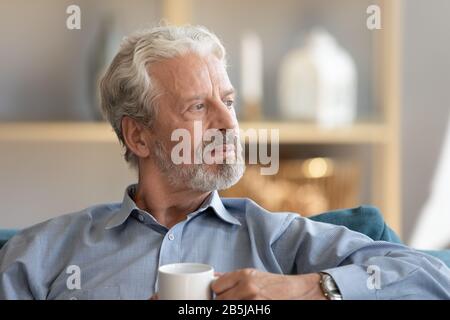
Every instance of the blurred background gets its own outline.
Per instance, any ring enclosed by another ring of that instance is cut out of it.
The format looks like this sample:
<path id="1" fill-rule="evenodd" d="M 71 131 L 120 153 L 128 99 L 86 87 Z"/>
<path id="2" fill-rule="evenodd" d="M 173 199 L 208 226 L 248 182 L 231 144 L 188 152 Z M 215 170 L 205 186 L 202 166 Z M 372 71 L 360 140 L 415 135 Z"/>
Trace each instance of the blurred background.
<path id="1" fill-rule="evenodd" d="M 424 249 L 448 248 L 450 244 L 450 64 L 450 18 L 450 2 L 446 0 L 388 0 L 244 0 L 94 0 L 67 1 L 63 0 L 11 1 L 0 0 L 0 228 L 22 228 L 64 213 L 74 212 L 97 203 L 122 201 L 125 186 L 136 181 L 136 175 L 126 166 L 118 140 L 99 114 L 97 80 L 116 52 L 122 37 L 136 29 L 155 26 L 162 20 L 177 24 L 188 23 L 205 25 L 219 36 L 227 49 L 230 79 L 238 91 L 237 110 L 242 128 L 280 129 L 280 170 L 276 176 L 261 176 L 257 166 L 249 166 L 244 178 L 234 187 L 221 193 L 225 196 L 248 196 L 270 210 L 293 211 L 308 216 L 334 209 L 369 204 L 380 207 L 387 222 L 407 244 Z M 80 8 L 80 29 L 71 29 L 66 26 L 74 11 L 66 11 L 71 4 Z"/>

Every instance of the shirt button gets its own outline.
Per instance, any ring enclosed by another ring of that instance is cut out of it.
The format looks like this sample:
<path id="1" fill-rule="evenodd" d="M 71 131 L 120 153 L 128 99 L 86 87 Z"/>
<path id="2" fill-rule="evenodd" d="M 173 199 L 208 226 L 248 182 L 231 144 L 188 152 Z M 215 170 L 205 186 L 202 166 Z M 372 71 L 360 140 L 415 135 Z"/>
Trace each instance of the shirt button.
<path id="1" fill-rule="evenodd" d="M 142 214 L 139 214 L 138 217 L 139 221 L 143 222 L 144 220 L 144 218 Z"/>
<path id="2" fill-rule="evenodd" d="M 174 241 L 174 237 L 175 238 L 173 234 L 172 233 L 168 235 L 168 239 L 172 241 L 173 239 Z"/>

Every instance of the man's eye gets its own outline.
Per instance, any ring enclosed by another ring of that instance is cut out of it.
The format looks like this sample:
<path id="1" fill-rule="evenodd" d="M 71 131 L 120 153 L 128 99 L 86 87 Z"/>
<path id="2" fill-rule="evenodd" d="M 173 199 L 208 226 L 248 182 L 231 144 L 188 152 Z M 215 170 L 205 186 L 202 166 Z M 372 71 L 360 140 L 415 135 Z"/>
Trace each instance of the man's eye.
<path id="1" fill-rule="evenodd" d="M 233 107 L 234 103 L 234 101 L 232 100 L 227 100 L 224 102 L 227 107 L 229 108 Z"/>
<path id="2" fill-rule="evenodd" d="M 193 106 L 192 109 L 194 111 L 200 111 L 204 109 L 205 107 L 205 105 L 203 104 L 197 104 Z"/>

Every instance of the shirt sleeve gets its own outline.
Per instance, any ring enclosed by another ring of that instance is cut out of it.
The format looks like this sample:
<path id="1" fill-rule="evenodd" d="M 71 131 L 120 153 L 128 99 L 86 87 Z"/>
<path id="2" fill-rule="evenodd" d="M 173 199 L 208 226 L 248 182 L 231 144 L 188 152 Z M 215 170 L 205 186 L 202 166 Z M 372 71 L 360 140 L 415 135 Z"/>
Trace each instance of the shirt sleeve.
<path id="1" fill-rule="evenodd" d="M 40 270 L 42 270 L 41 261 L 39 257 L 41 253 L 38 244 L 38 238 L 32 241 L 22 234 L 18 234 L 8 241 L 6 245 L 0 250 L 0 300 L 20 300 L 43 299 L 43 288 L 38 284 L 41 278 Z"/>
<path id="2" fill-rule="evenodd" d="M 281 267 L 286 273 L 297 274 L 313 273 L 321 271 L 329 273 L 335 281 L 344 299 L 450 299 L 450 269 L 441 261 L 433 257 L 414 250 L 403 245 L 373 240 L 366 236 L 343 227 L 314 221 L 301 217 L 290 220 L 285 229 L 272 245 L 272 249 Z"/>

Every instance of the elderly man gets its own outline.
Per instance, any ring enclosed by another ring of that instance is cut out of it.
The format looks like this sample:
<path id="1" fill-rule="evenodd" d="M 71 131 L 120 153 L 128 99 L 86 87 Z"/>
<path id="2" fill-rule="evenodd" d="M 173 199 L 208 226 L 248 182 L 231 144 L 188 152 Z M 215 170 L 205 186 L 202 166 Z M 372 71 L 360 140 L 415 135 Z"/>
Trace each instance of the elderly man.
<path id="1" fill-rule="evenodd" d="M 147 299 L 155 295 L 157 288 L 157 270 L 160 265 L 178 262 L 198 262 L 211 264 L 221 275 L 211 286 L 218 299 L 409 299 L 413 298 L 450 299 L 450 270 L 438 260 L 400 245 L 373 241 L 365 236 L 342 227 L 311 221 L 296 214 L 270 213 L 248 199 L 221 199 L 216 190 L 228 188 L 240 179 L 244 171 L 241 152 L 233 142 L 237 139 L 238 125 L 234 108 L 235 93 L 226 71 L 225 50 L 216 36 L 203 27 L 183 26 L 162 26 L 134 34 L 126 38 L 101 81 L 102 109 L 125 148 L 125 158 L 138 172 L 138 183 L 127 187 L 122 203 L 97 205 L 78 212 L 62 216 L 24 230 L 12 239 L 0 253 L 0 299 Z M 195 123 L 201 123 L 202 134 L 212 130 L 225 139 L 219 143 L 215 142 L 211 157 L 218 161 L 207 163 L 175 163 L 172 152 L 177 142 L 172 140 L 172 133 L 181 128 L 192 136 L 188 158 L 197 154 L 209 143 L 194 138 Z M 380 273 L 380 286 L 368 286 L 368 266 L 376 266 Z"/>

